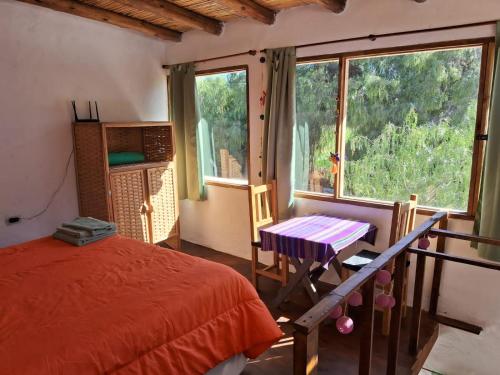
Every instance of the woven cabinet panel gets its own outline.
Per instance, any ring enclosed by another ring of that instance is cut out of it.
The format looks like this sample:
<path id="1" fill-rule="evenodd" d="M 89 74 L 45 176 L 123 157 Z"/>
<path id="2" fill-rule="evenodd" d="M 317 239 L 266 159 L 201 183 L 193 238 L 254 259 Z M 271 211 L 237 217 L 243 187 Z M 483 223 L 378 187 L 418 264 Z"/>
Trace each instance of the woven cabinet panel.
<path id="1" fill-rule="evenodd" d="M 108 152 L 143 152 L 143 134 L 141 128 L 127 127 L 122 128 L 116 127 L 118 128 L 106 128 L 106 134 L 107 140 Z"/>
<path id="2" fill-rule="evenodd" d="M 106 186 L 101 128 L 100 124 L 74 124 L 74 140 L 76 167 L 79 197 L 79 210 L 81 216 L 90 216 L 102 220 L 109 220 L 110 216 L 108 211 Z"/>
<path id="3" fill-rule="evenodd" d="M 147 127 L 143 128 L 144 153 L 147 161 L 173 161 L 173 149 L 172 126 L 162 126 L 160 127 Z"/>
<path id="4" fill-rule="evenodd" d="M 128 172 L 114 173 L 110 174 L 114 220 L 117 226 L 118 233 L 124 236 L 147 242 L 149 241 L 148 231 L 147 216 L 145 213 L 141 213 L 145 202 L 145 188 L 143 174 L 142 170 Z"/>
<path id="5" fill-rule="evenodd" d="M 149 191 L 149 201 L 152 209 L 151 218 L 151 222 L 153 237 L 153 243 L 161 242 L 177 233 L 177 216 L 175 191 L 174 168 L 159 167 L 147 170 Z"/>

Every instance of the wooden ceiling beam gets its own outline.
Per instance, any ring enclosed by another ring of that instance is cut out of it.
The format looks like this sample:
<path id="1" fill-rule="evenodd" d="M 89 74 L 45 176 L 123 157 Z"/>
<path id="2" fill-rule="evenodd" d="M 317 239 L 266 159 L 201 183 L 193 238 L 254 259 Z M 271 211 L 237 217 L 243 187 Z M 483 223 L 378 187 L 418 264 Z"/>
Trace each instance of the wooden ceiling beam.
<path id="1" fill-rule="evenodd" d="M 330 10 L 335 13 L 342 13 L 344 10 L 346 6 L 347 0 L 316 0 L 317 3 Z"/>
<path id="2" fill-rule="evenodd" d="M 223 26 L 223 23 L 217 20 L 192 11 L 164 0 L 112 0 L 115 2 L 125 6 L 131 7 L 137 10 L 150 12 L 160 17 L 168 18 L 186 26 L 206 31 L 206 32 L 217 35 L 221 34 Z"/>
<path id="3" fill-rule="evenodd" d="M 92 6 L 83 4 L 73 0 L 17 0 L 19 1 L 48 8 L 54 10 L 90 19 L 133 30 L 151 36 L 166 40 L 180 42 L 182 33 L 166 28 L 154 25 L 141 20 Z"/>
<path id="4" fill-rule="evenodd" d="M 252 0 L 216 0 L 221 4 L 226 6 L 238 14 L 247 17 L 254 19 L 265 24 L 271 25 L 275 22 L 276 13 L 274 10 L 267 8 L 257 3 Z"/>

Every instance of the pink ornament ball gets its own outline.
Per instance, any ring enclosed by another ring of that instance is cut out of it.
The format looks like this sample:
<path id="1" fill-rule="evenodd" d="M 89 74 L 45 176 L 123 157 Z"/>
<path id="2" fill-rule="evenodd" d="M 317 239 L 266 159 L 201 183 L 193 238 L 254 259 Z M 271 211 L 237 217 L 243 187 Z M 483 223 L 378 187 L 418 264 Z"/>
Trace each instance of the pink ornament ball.
<path id="1" fill-rule="evenodd" d="M 363 302 L 362 300 L 362 296 L 359 292 L 355 291 L 349 296 L 348 300 L 348 304 L 354 307 L 361 306 Z"/>
<path id="2" fill-rule="evenodd" d="M 375 301 L 376 305 L 380 307 L 381 308 L 389 308 L 389 298 L 391 297 L 383 293 L 376 296 Z"/>
<path id="3" fill-rule="evenodd" d="M 426 249 L 430 246 L 430 242 L 428 238 L 424 237 L 423 237 L 418 240 L 418 248 L 422 249 Z"/>
<path id="4" fill-rule="evenodd" d="M 348 334 L 352 332 L 354 327 L 354 325 L 353 321 L 350 317 L 344 316 L 343 316 L 336 320 L 336 327 L 338 331 L 342 334 Z"/>
<path id="5" fill-rule="evenodd" d="M 391 309 L 395 306 L 396 302 L 395 298 L 392 296 L 388 296 L 387 301 L 388 301 L 387 304 L 387 308 Z"/>
<path id="6" fill-rule="evenodd" d="M 335 320 L 342 316 L 343 312 L 343 309 L 341 305 L 338 305 L 330 314 L 330 318 L 334 319 Z"/>
<path id="7" fill-rule="evenodd" d="M 391 281 L 391 274 L 389 271 L 385 270 L 380 270 L 376 275 L 376 282 L 384 286 L 389 284 Z"/>

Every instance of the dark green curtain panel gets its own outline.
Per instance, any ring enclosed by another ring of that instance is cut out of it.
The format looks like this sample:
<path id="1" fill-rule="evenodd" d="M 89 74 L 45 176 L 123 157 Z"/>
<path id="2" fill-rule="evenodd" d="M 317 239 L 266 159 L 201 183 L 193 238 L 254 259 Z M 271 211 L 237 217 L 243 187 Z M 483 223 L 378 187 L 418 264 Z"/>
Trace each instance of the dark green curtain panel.
<path id="1" fill-rule="evenodd" d="M 296 101 L 295 94 L 296 56 L 294 47 L 266 50 L 268 80 L 266 110 L 263 139 L 263 177 L 266 183 L 274 179 L 277 180 L 279 217 L 282 219 L 290 217 L 293 209 L 293 188 L 294 184 L 293 173 L 294 169 L 293 146 L 294 138 Z"/>
<path id="2" fill-rule="evenodd" d="M 477 216 L 480 220 L 475 223 L 480 235 L 488 237 L 500 239 L 500 135 L 500 48 L 500 20 L 497 24 L 495 69 L 490 110 L 490 115 L 489 126 L 484 168 L 482 180 L 482 189 L 479 210 Z M 500 261 L 500 247 L 486 244 L 478 244 L 478 255 L 485 259 L 496 261 Z"/>
<path id="3" fill-rule="evenodd" d="M 193 63 L 174 65 L 170 70 L 171 78 L 172 118 L 175 125 L 177 170 L 178 180 L 178 191 L 179 199 L 204 200 L 206 197 L 203 180 L 204 172 L 204 153 L 210 153 L 210 147 L 207 147 L 207 126 L 200 121 L 196 90 L 195 71 Z"/>

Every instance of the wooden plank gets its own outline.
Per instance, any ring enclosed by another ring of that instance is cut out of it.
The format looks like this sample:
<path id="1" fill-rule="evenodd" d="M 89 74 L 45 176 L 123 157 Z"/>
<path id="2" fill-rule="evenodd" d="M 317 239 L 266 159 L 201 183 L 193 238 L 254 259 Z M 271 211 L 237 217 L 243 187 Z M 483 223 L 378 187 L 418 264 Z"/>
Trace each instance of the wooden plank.
<path id="1" fill-rule="evenodd" d="M 405 252 L 400 252 L 396 259 L 395 265 L 394 284 L 393 295 L 396 301 L 396 303 L 392 310 L 390 334 L 388 346 L 387 375 L 397 375 L 398 358 L 400 342 L 400 336 L 402 315 L 403 313 L 404 279 L 406 267 L 406 256 Z"/>
<path id="2" fill-rule="evenodd" d="M 124 28 L 129 29 L 154 37 L 177 42 L 181 40 L 182 33 L 169 29 L 151 24 L 141 20 L 103 9 L 93 6 L 84 4 L 71 0 L 17 0 L 19 1 L 40 6 L 62 12 L 106 23 Z"/>
<path id="3" fill-rule="evenodd" d="M 272 25 L 275 21 L 276 13 L 274 10 L 267 8 L 262 5 L 251 0 L 218 0 L 218 2 L 226 6 L 237 13 L 239 16 L 248 17 L 256 20 L 265 24 Z"/>
<path id="4" fill-rule="evenodd" d="M 429 313 L 432 317 L 432 315 L 436 315 L 438 303 L 443 263 L 443 259 L 436 259 L 434 267 L 430 300 L 429 309 Z M 437 253 L 445 253 L 446 237 L 440 236 L 437 241 L 436 250 Z M 444 217 L 439 221 L 439 229 L 443 229 L 446 230 L 448 226 L 448 214 Z"/>
<path id="5" fill-rule="evenodd" d="M 385 267 L 389 262 L 400 254 L 434 225 L 440 220 L 448 214 L 445 212 L 439 212 L 434 215 L 394 245 L 385 251 L 367 266 L 364 267 L 358 272 L 341 284 L 330 293 L 321 299 L 321 301 L 298 319 L 294 323 L 295 329 L 305 332 L 309 332 L 316 327 L 327 318 L 332 310 L 345 299 L 345 297 L 361 286 L 376 274 L 381 269 Z"/>
<path id="6" fill-rule="evenodd" d="M 496 263 L 473 259 L 460 256 L 450 255 L 450 254 L 430 252 L 426 250 L 418 249 L 410 247 L 408 251 L 415 254 L 420 254 L 434 258 L 439 259 L 470 265 L 479 267 L 489 269 L 500 271 L 500 263 Z"/>
<path id="7" fill-rule="evenodd" d="M 294 332 L 294 356 L 293 371 L 294 375 L 316 375 L 318 370 L 318 349 L 319 331 L 318 327 L 308 333 Z"/>
<path id="8" fill-rule="evenodd" d="M 142 11 L 150 12 L 160 17 L 168 18 L 184 25 L 208 32 L 209 33 L 217 35 L 221 34 L 223 27 L 222 22 L 212 18 L 207 17 L 203 15 L 164 0 L 115 0 L 113 2 Z"/>
<path id="9" fill-rule="evenodd" d="M 409 352 L 414 355 L 418 353 L 420 333 L 421 321 L 421 314 L 422 304 L 423 290 L 425 273 L 426 257 L 422 253 L 417 256 L 416 272 L 414 289 L 413 306 L 413 310 L 411 322 Z"/>
<path id="10" fill-rule="evenodd" d="M 500 240 L 487 237 L 470 234 L 458 232 L 451 231 L 443 229 L 431 229 L 430 233 L 435 235 L 458 239 L 469 241 L 475 241 L 481 243 L 492 244 L 490 245 L 500 246 Z"/>
<path id="11" fill-rule="evenodd" d="M 316 2 L 319 4 L 335 13 L 342 13 L 345 9 L 347 1 L 348 0 L 317 0 Z"/>
<path id="12" fill-rule="evenodd" d="M 459 329 L 479 335 L 482 332 L 483 328 L 479 326 L 455 319 L 440 315 L 435 315 L 434 318 L 439 323 Z"/>
<path id="13" fill-rule="evenodd" d="M 361 319 L 361 333 L 360 347 L 359 370 L 359 375 L 370 375 L 372 366 L 373 343 L 374 323 L 374 305 L 375 283 L 375 279 L 372 279 L 362 286 L 363 303 L 363 307 Z"/>

